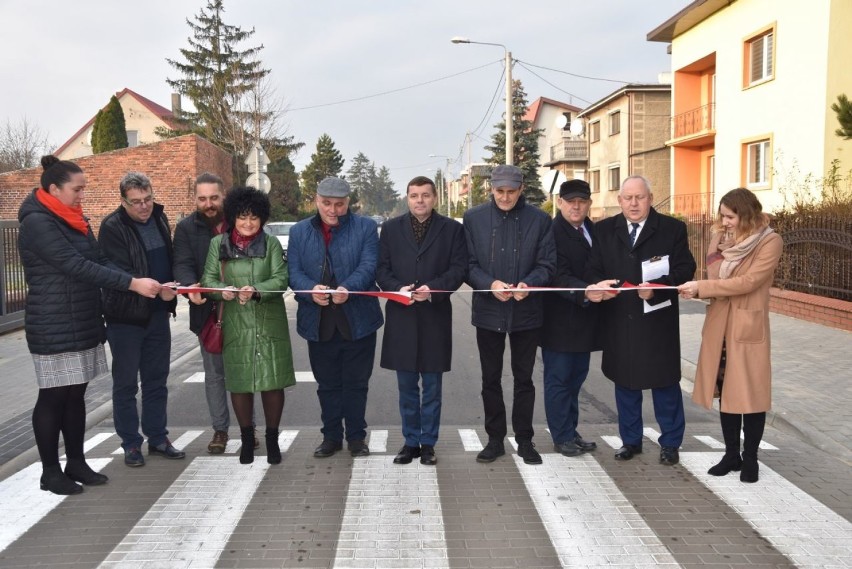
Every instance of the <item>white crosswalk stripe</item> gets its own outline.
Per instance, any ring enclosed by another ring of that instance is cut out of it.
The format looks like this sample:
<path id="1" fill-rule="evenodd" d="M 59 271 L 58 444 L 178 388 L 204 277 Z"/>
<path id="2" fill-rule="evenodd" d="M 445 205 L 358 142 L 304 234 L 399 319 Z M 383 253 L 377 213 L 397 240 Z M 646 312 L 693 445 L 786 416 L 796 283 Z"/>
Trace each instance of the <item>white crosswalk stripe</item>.
<path id="1" fill-rule="evenodd" d="M 84 454 L 87 454 L 101 443 L 113 436 L 113 433 L 99 433 L 88 439 L 84 442 L 84 446 L 83 450 Z M 59 460 L 66 460 L 66 455 L 62 455 Z"/>
<path id="2" fill-rule="evenodd" d="M 369 436 L 368 447 L 372 453 L 383 453 L 387 452 L 387 448 L 388 430 L 371 430 Z"/>
<path id="3" fill-rule="evenodd" d="M 459 429 L 458 432 L 462 442 L 464 450 L 468 452 L 479 452 L 484 448 L 475 429 Z"/>

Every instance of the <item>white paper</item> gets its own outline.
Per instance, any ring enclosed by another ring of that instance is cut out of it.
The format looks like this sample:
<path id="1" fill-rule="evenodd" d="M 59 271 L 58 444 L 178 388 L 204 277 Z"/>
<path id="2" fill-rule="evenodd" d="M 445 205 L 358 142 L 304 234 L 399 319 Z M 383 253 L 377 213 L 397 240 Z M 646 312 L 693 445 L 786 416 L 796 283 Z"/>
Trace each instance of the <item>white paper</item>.
<path id="1" fill-rule="evenodd" d="M 670 273 L 669 259 L 668 255 L 658 257 L 654 257 L 642 262 L 642 282 L 649 282 L 666 276 Z M 652 305 L 645 301 L 643 303 L 644 313 L 649 313 L 672 305 L 671 299 L 658 304 Z"/>

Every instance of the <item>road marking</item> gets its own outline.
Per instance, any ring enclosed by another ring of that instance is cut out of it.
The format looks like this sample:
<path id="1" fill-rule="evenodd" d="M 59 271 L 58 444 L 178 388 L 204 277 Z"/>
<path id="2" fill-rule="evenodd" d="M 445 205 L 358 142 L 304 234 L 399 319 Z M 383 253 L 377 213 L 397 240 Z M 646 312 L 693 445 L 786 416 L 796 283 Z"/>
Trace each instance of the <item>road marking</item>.
<path id="1" fill-rule="evenodd" d="M 544 454 L 542 465 L 526 465 L 518 454 L 513 457 L 546 531 L 563 567 L 599 567 L 611 565 L 640 568 L 656 566 L 679 567 L 678 563 L 596 460 L 589 455 L 568 458 L 558 454 Z"/>
<path id="2" fill-rule="evenodd" d="M 725 449 L 725 444 L 709 436 L 694 436 L 695 439 L 705 444 L 711 448 L 716 449 Z"/>
<path id="3" fill-rule="evenodd" d="M 662 435 L 653 428 L 647 427 L 643 429 L 643 435 L 656 445 L 659 446 L 658 438 Z"/>
<path id="4" fill-rule="evenodd" d="M 296 382 L 315 382 L 314 374 L 310 371 L 298 371 L 294 373 Z"/>
<path id="5" fill-rule="evenodd" d="M 241 448 L 242 444 L 241 439 L 238 438 L 234 439 L 229 439 L 227 443 L 226 442 L 226 447 L 224 453 L 227 454 L 234 454 L 238 452 Z"/>
<path id="6" fill-rule="evenodd" d="M 287 452 L 290 448 L 295 439 L 299 432 L 298 430 L 283 430 L 279 435 L 278 441 L 280 449 L 282 453 Z"/>
<path id="7" fill-rule="evenodd" d="M 621 448 L 622 444 L 620 437 L 614 436 L 604 435 L 600 437 L 612 448 L 617 450 L 617 449 Z"/>
<path id="8" fill-rule="evenodd" d="M 192 563 L 198 566 L 213 567 L 224 549 L 269 467 L 267 463 L 259 461 L 246 465 L 211 457 L 199 457 L 194 459 L 135 526 L 106 558 L 100 567 L 138 566 L 188 566 Z"/>
<path id="9" fill-rule="evenodd" d="M 382 453 L 386 453 L 387 451 L 388 430 L 371 430 L 369 437 L 368 446 L 371 452 Z"/>
<path id="10" fill-rule="evenodd" d="M 40 490 L 40 479 L 42 472 L 41 462 L 31 465 L 0 482 L 0 501 L 3 505 L 3 514 L 0 518 L 0 551 L 5 550 L 8 546 L 41 520 L 63 501 L 67 497 Z M 88 464 L 94 471 L 100 471 L 113 460 L 110 458 L 87 459 Z"/>
<path id="11" fill-rule="evenodd" d="M 733 509 L 765 539 L 800 569 L 818 569 L 829 566 L 852 566 L 852 524 L 761 463 L 759 482 L 754 484 L 741 483 L 737 474 L 719 477 L 706 474 L 707 470 L 718 460 L 718 456 L 710 453 L 688 452 L 680 454 L 680 463 L 695 477 Z"/>
<path id="12" fill-rule="evenodd" d="M 463 447 L 466 452 L 479 452 L 484 448 L 475 429 L 459 429 L 458 432 L 462 441 Z"/>
<path id="13" fill-rule="evenodd" d="M 435 467 L 415 463 L 402 467 L 395 465 L 385 456 L 370 456 L 353 462 L 352 471 L 333 564 L 334 568 L 374 567 L 449 567 L 438 481 Z"/>
<path id="14" fill-rule="evenodd" d="M 514 449 L 516 452 L 518 449 L 518 445 L 515 437 L 513 436 L 507 436 L 508 440 L 510 444 Z"/>
<path id="15" fill-rule="evenodd" d="M 196 372 L 189 376 L 183 383 L 205 383 L 205 372 Z"/>
<path id="16" fill-rule="evenodd" d="M 201 430 L 189 430 L 184 433 L 177 439 L 171 444 L 178 450 L 182 450 L 186 447 L 193 441 L 200 436 L 204 432 Z"/>
<path id="17" fill-rule="evenodd" d="M 766 450 L 779 450 L 777 447 L 765 441 L 761 440 L 759 444 L 759 449 Z M 744 433 L 742 430 L 740 433 L 740 439 L 744 441 L 745 437 Z"/>
<path id="18" fill-rule="evenodd" d="M 113 436 L 113 433 L 98 433 L 84 442 L 83 452 L 86 454 L 102 442 L 109 438 Z M 66 460 L 66 455 L 63 454 L 60 458 L 60 460 Z"/>

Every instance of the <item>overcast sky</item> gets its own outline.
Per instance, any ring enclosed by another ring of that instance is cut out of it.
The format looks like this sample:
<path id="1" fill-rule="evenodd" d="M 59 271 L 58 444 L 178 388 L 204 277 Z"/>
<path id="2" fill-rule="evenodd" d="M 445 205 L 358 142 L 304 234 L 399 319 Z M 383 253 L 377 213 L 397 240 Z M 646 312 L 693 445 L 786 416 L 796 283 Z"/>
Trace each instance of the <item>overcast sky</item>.
<path id="1" fill-rule="evenodd" d="M 225 0 L 225 22 L 257 31 L 247 45 L 263 45 L 262 60 L 289 110 L 285 117 L 289 133 L 307 146 L 293 158 L 299 172 L 309 160 L 320 134 L 329 133 L 346 160 L 344 171 L 359 150 L 378 165 L 390 168 L 399 192 L 414 175 L 430 175 L 447 164 L 444 158 L 429 158 L 429 154 L 460 156 L 466 132 L 477 131 L 471 151 L 473 161 L 479 161 L 504 107 L 502 91 L 490 116 L 487 112 L 503 71 L 501 47 L 451 44 L 453 36 L 507 45 L 518 62 L 513 69 L 514 78 L 521 80 L 531 102 L 540 95 L 584 107 L 620 87 L 619 83 L 579 78 L 533 66 L 619 81 L 653 83 L 671 67 L 665 44 L 646 41 L 646 34 L 690 3 L 686 0 L 546 0 L 538 1 L 476 0 L 435 1 L 377 0 Z M 197 14 L 206 0 L 183 0 L 138 2 L 79 0 L 75 2 L 0 0 L 0 78 L 0 124 L 26 117 L 47 132 L 56 147 L 65 141 L 107 102 L 111 94 L 127 87 L 169 108 L 171 92 L 164 78 L 177 76 L 165 58 L 179 59 L 190 32 L 185 20 Z M 428 85 L 347 103 L 310 109 L 305 108 L 399 89 L 430 81 Z M 455 176 L 463 164 L 453 162 L 449 168 Z"/>

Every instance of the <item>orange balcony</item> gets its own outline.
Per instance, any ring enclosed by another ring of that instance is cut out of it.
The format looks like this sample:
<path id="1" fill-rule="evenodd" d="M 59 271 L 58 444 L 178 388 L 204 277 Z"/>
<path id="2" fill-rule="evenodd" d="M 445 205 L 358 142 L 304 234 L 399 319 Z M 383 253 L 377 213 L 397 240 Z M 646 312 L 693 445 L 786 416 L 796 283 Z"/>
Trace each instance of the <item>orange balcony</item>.
<path id="1" fill-rule="evenodd" d="M 668 142 L 669 145 L 686 146 L 702 146 L 713 142 L 715 135 L 715 103 L 710 103 L 676 115 L 671 118 L 671 124 L 672 140 Z"/>

